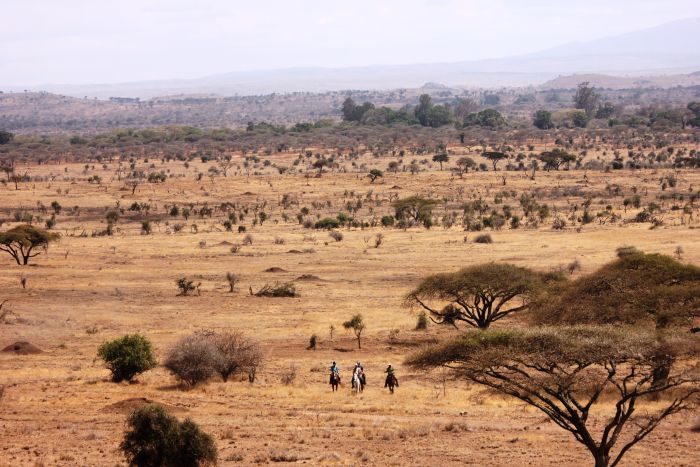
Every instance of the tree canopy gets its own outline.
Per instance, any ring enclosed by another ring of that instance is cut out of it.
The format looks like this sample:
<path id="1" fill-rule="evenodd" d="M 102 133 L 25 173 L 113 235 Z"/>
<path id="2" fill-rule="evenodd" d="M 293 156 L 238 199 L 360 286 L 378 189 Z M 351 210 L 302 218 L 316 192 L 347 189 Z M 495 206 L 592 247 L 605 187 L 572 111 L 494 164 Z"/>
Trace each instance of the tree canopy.
<path id="1" fill-rule="evenodd" d="M 545 130 L 554 128 L 555 126 L 552 120 L 552 115 L 550 111 L 544 110 L 539 110 L 535 112 L 533 119 L 533 125 L 539 129 Z"/>
<path id="2" fill-rule="evenodd" d="M 497 169 L 497 164 L 502 160 L 508 158 L 507 154 L 499 151 L 486 151 L 482 153 L 483 157 L 484 157 L 492 162 L 494 170 L 495 172 Z"/>
<path id="3" fill-rule="evenodd" d="M 428 228 L 432 225 L 432 209 L 438 204 L 437 200 L 430 199 L 419 196 L 411 196 L 409 197 L 397 200 L 393 204 L 396 218 L 401 221 L 410 220 L 421 223 Z"/>
<path id="4" fill-rule="evenodd" d="M 39 255 L 41 251 L 35 251 L 36 248 L 47 248 L 50 242 L 56 241 L 60 238 L 60 234 L 41 229 L 28 224 L 24 224 L 15 227 L 5 232 L 0 233 L 0 251 L 4 251 L 11 255 L 19 265 L 27 265 L 30 258 Z"/>
<path id="5" fill-rule="evenodd" d="M 700 267 L 682 263 L 668 256 L 659 254 L 646 254 L 637 250 L 621 257 L 590 274 L 568 283 L 563 284 L 546 297 L 542 296 L 533 307 L 533 319 L 539 324 L 605 324 L 620 323 L 633 324 L 652 323 L 658 327 L 664 327 L 673 324 L 688 324 L 693 317 L 700 315 Z"/>
<path id="6" fill-rule="evenodd" d="M 696 366 L 681 366 L 661 384 L 654 384 L 655 360 L 660 345 L 668 347 L 671 340 L 675 358 L 698 357 L 698 343 L 683 333 L 661 345 L 654 332 L 607 327 L 546 328 L 491 330 L 479 333 L 468 333 L 448 342 L 431 346 L 409 357 L 407 363 L 413 367 L 426 369 L 444 367 L 452 370 L 454 375 L 491 388 L 520 400 L 542 411 L 556 424 L 569 432 L 588 449 L 594 458 L 596 467 L 616 466 L 628 450 L 650 433 L 665 417 L 696 406 L 695 396 L 700 390 L 700 375 Z M 637 406 L 645 397 L 668 392 L 670 398 L 656 404 L 661 407 L 647 412 L 636 411 Z M 613 414 L 593 409 L 604 394 L 615 401 Z M 618 450 L 612 451 L 618 442 L 624 443 Z M 589 417 L 603 424 L 591 423 Z"/>
<path id="7" fill-rule="evenodd" d="M 546 151 L 540 154 L 538 157 L 539 160 L 544 163 L 546 171 L 553 169 L 558 171 L 562 163 L 568 165 L 572 162 L 576 160 L 576 156 L 567 152 L 560 148 L 556 148 L 551 151 Z"/>
<path id="8" fill-rule="evenodd" d="M 550 282 L 559 280 L 558 276 L 536 272 L 526 268 L 508 264 L 487 263 L 463 268 L 453 273 L 444 273 L 428 276 L 404 298 L 407 306 L 417 305 L 429 312 L 432 320 L 440 324 L 449 324 L 456 327 L 459 321 L 480 329 L 486 329 L 493 323 L 513 313 L 528 310 L 532 297 L 544 289 Z M 437 308 L 429 303 L 436 301 L 442 302 L 442 308 Z"/>

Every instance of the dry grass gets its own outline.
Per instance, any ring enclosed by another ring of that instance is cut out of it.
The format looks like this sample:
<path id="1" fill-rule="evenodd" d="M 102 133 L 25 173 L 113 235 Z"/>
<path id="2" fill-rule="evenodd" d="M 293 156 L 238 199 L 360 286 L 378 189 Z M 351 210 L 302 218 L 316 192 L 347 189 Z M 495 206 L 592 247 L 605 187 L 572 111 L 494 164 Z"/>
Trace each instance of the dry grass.
<path id="1" fill-rule="evenodd" d="M 467 461 L 480 465 L 579 465 L 589 463 L 588 454 L 568 435 L 528 407 L 433 376 L 414 374 L 400 365 L 415 339 L 429 340 L 454 331 L 429 324 L 428 331 L 415 331 L 415 314 L 401 307 L 402 296 L 423 276 L 486 261 L 505 261 L 547 270 L 579 259 L 584 274 L 615 257 L 615 248 L 627 243 L 645 251 L 672 254 L 679 243 L 684 247 L 684 260 L 700 264 L 700 237 L 677 217 L 668 216 L 663 227 L 649 231 L 648 225 L 585 225 L 582 230 L 522 229 L 496 232 L 493 244 L 464 243 L 461 228 L 343 230 L 343 242 L 330 241 L 299 226 L 291 209 L 289 222 L 281 221 L 277 202 L 284 193 L 296 193 L 308 207 L 314 201 L 340 198 L 345 191 L 442 195 L 453 194 L 456 184 L 491 196 L 502 187 L 497 173 L 469 174 L 461 181 L 445 173 L 391 174 L 373 185 L 357 174 L 335 174 L 307 180 L 300 175 L 249 178 L 244 176 L 195 181 L 190 168 L 187 177 L 140 187 L 134 197 L 115 180 L 100 186 L 59 181 L 23 185 L 19 191 L 0 186 L 3 207 L 9 211 L 57 200 L 64 206 L 81 206 L 82 216 L 59 216 L 57 228 L 65 237 L 26 268 L 14 267 L 9 257 L 1 256 L 0 289 L 19 320 L 0 325 L 0 348 L 16 341 L 29 341 L 45 352 L 37 355 L 0 355 L 0 379 L 4 388 L 0 414 L 0 465 L 114 465 L 124 462 L 117 447 L 124 429 L 124 415 L 100 409 L 123 400 L 142 396 L 177 407 L 216 437 L 222 464 L 306 461 L 311 464 L 462 464 Z M 96 349 L 103 341 L 137 331 L 151 338 L 161 362 L 169 345 L 198 329 L 224 330 L 233 326 L 262 341 L 267 360 L 255 383 L 214 381 L 189 391 L 178 390 L 175 380 L 161 367 L 142 375 L 136 384 L 111 384 L 108 372 L 95 359 Z M 104 229 L 104 207 L 147 201 L 161 213 L 165 204 L 186 202 L 216 204 L 229 201 L 266 202 L 275 209 L 263 226 L 245 223 L 255 240 L 233 255 L 225 242 L 241 244 L 245 235 L 221 229 L 221 219 L 190 218 L 182 232 L 167 234 L 165 222 L 154 223 L 153 235 L 140 235 L 140 223 L 120 220 L 116 236 L 90 237 L 90 232 Z M 625 465 L 692 465 L 698 436 L 689 430 L 697 416 L 690 414 L 673 418 L 630 453 Z M 610 183 L 658 192 L 658 175 L 642 171 L 622 174 L 588 173 L 588 188 L 602 191 Z M 527 189 L 578 186 L 582 172 L 539 173 L 534 183 L 524 175 L 509 175 L 508 188 L 520 192 Z M 270 281 L 270 267 L 283 268 L 272 280 L 287 281 L 309 274 L 324 280 L 297 282 L 298 298 L 259 298 L 247 292 Z M 361 360 L 369 378 L 365 393 L 356 397 L 350 394 L 348 372 L 354 360 Z M 353 334 L 343 331 L 341 323 L 360 312 L 366 321 L 361 350 L 357 350 Z M 201 296 L 178 297 L 173 281 L 185 275 L 201 281 Z M 345 377 L 340 392 L 331 393 L 325 370 L 333 359 L 339 363 Z M 401 384 L 393 396 L 383 389 L 383 370 L 389 362 L 396 367 Z M 700 173 L 682 172 L 681 187 L 700 186 Z M 63 165 L 31 167 L 31 174 L 65 173 Z M 234 269 L 240 278 L 234 293 L 229 293 L 226 272 Z M 282 384 L 280 376 L 295 366 L 297 375 L 289 385 Z M 381 232 L 384 236 L 381 249 L 363 241 Z M 319 335 L 317 351 L 305 351 L 311 334 Z M 81 174 L 81 165 L 70 165 L 67 176 Z M 174 173 L 185 173 L 181 163 L 166 165 Z M 28 277 L 26 290 L 18 284 L 21 273 Z M 334 216 L 341 208 L 338 201 L 328 212 Z M 192 233 L 189 226 L 196 223 L 199 233 Z M 331 341 L 328 326 L 336 327 Z M 192 163 L 202 173 L 207 167 Z"/>

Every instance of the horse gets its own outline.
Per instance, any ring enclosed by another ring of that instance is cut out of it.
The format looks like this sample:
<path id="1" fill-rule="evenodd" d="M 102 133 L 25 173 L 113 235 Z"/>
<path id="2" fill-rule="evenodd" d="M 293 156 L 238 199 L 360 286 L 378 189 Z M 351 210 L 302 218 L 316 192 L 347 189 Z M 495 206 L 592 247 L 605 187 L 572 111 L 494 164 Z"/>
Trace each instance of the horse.
<path id="1" fill-rule="evenodd" d="M 394 392 L 394 388 L 399 386 L 398 381 L 395 375 L 391 374 L 393 375 L 387 375 L 385 386 L 389 388 L 391 394 L 395 393 Z"/>
<path id="2" fill-rule="evenodd" d="M 357 369 L 353 374 L 352 381 L 352 388 L 356 395 L 357 394 L 362 393 L 364 388 L 365 383 L 365 379 L 363 374 L 361 370 Z"/>
<path id="3" fill-rule="evenodd" d="M 338 390 L 338 387 L 340 383 L 340 377 L 337 373 L 333 372 L 332 371 L 330 378 L 330 385 L 331 385 L 334 392 Z"/>

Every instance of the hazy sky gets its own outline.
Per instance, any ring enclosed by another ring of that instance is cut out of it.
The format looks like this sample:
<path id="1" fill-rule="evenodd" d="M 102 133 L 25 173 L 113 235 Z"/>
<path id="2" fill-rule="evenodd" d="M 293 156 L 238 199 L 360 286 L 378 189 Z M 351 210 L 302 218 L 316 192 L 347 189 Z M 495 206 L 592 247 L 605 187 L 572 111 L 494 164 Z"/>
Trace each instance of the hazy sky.
<path id="1" fill-rule="evenodd" d="M 0 84 L 33 85 L 43 83 L 96 83 L 175 78 L 192 78 L 231 71 L 308 66 L 334 67 L 379 64 L 398 64 L 479 59 L 531 52 L 559 44 L 608 36 L 653 26 L 677 19 L 700 16 L 700 0 L 450 0 L 60 0 L 0 0 Z"/>

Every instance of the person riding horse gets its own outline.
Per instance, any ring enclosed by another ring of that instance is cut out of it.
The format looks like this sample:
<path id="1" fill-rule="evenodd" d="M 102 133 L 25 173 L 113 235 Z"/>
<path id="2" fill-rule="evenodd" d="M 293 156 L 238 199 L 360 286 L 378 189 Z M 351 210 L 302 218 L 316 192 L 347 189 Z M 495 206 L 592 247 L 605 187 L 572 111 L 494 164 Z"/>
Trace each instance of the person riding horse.
<path id="1" fill-rule="evenodd" d="M 398 386 L 398 380 L 395 375 L 394 370 L 394 369 L 390 363 L 385 371 L 387 375 L 385 382 L 385 388 L 388 387 L 393 391 L 393 386 L 399 387 Z"/>
<path id="2" fill-rule="evenodd" d="M 333 361 L 331 366 L 330 369 L 330 384 L 334 384 L 334 376 L 338 384 L 339 382 L 340 384 L 340 370 L 335 361 Z"/>
<path id="3" fill-rule="evenodd" d="M 353 370 L 353 375 L 357 374 L 359 380 L 363 389 L 366 384 L 366 378 L 363 367 L 362 366 L 360 362 L 361 361 L 357 361 Z M 352 383 L 354 389 L 354 380 Z"/>

